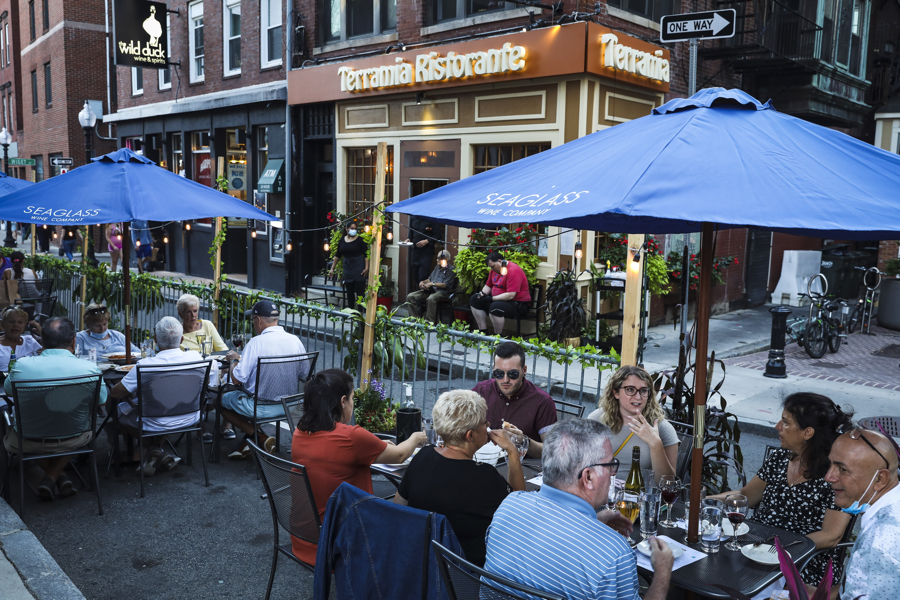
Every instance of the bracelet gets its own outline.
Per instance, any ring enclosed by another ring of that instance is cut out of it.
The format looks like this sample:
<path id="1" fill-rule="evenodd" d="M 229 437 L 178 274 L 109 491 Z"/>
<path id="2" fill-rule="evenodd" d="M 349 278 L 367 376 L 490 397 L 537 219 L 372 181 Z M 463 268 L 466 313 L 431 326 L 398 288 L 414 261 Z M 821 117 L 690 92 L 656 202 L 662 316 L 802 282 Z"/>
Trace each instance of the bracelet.
<path id="1" fill-rule="evenodd" d="M 239 359 L 234 359 L 229 363 L 232 364 L 239 362 Z"/>

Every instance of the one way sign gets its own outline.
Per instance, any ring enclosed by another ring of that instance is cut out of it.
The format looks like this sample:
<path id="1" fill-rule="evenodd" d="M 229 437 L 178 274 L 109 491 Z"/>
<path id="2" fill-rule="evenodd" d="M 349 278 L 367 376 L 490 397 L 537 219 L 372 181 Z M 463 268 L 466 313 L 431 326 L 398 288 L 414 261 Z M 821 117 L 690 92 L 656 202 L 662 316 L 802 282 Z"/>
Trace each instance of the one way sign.
<path id="1" fill-rule="evenodd" d="M 724 9 L 713 11 L 687 14 L 662 16 L 661 22 L 661 33 L 660 38 L 662 42 L 666 43 L 696 39 L 731 38 L 735 33 L 736 9 Z"/>

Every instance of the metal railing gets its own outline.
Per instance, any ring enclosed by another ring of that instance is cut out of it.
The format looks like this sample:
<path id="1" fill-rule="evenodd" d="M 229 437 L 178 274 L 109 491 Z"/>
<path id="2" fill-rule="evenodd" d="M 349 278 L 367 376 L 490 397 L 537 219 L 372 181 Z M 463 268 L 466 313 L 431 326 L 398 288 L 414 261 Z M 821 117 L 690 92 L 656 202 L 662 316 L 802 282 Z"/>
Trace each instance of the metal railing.
<path id="1" fill-rule="evenodd" d="M 376 322 L 376 345 L 373 373 L 360 373 L 364 322 L 362 315 L 355 311 L 345 312 L 332 307 L 229 286 L 223 287 L 218 305 L 214 307 L 212 286 L 143 275 L 132 280 L 132 338 L 135 344 L 152 335 L 154 325 L 163 315 L 177 316 L 176 303 L 183 293 L 195 294 L 200 300 L 200 318 L 214 321 L 214 311 L 218 309 L 217 329 L 224 340 L 232 346 L 234 337 L 250 335 L 250 321 L 242 315 L 260 298 L 270 299 L 282 308 L 281 324 L 285 330 L 298 336 L 308 351 L 319 351 L 318 369 L 341 368 L 356 375 L 358 382 L 373 377 L 382 381 L 388 395 L 396 401 L 403 401 L 408 386 L 417 405 L 428 410 L 440 394 L 451 389 L 471 389 L 477 382 L 490 378 L 493 367 L 492 350 L 498 339 L 416 320 L 399 318 L 381 311 Z M 595 406 L 605 383 L 603 372 L 619 365 L 615 358 L 547 344 L 524 342 L 528 378 L 555 398 L 581 404 L 589 408 Z M 58 271 L 52 262 L 45 266 L 43 276 L 55 278 L 58 297 L 57 314 L 77 320 L 80 309 L 80 275 L 76 266 Z M 108 296 L 103 299 L 111 313 L 110 328 L 121 329 L 124 324 L 124 304 L 120 279 L 111 283 Z"/>

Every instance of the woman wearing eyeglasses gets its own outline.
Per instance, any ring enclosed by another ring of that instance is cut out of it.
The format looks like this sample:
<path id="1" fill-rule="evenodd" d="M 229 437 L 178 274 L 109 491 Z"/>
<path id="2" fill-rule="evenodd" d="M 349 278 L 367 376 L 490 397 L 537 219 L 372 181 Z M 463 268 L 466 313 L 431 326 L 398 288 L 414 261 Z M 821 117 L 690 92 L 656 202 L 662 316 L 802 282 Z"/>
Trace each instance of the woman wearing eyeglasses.
<path id="1" fill-rule="evenodd" d="M 212 342 L 212 348 L 214 352 L 226 351 L 228 348 L 213 323 L 199 318 L 200 300 L 196 295 L 184 294 L 176 301 L 176 311 L 182 322 L 184 333 L 181 347 L 185 350 L 193 350 L 204 353 L 197 336 L 203 336 L 204 340 Z M 231 436 L 226 439 L 235 439 Z"/>
<path id="2" fill-rule="evenodd" d="M 587 417 L 607 425 L 612 433 L 611 443 L 616 457 L 624 463 L 632 456 L 633 446 L 641 447 L 641 469 L 652 469 L 658 482 L 663 475 L 675 475 L 679 439 L 673 426 L 666 420 L 664 412 L 656 399 L 652 381 L 648 372 L 638 366 L 623 366 L 611 377 L 598 404 L 598 408 Z"/>
<path id="3" fill-rule="evenodd" d="M 750 506 L 757 506 L 753 520 L 805 535 L 814 541 L 817 549 L 833 547 L 840 541 L 851 518 L 835 505 L 833 487 L 824 479 L 830 466 L 829 455 L 833 443 L 840 434 L 852 427 L 851 414 L 845 414 L 831 399 L 815 393 L 801 392 L 790 395 L 784 400 L 782 416 L 776 427 L 782 447 L 769 452 L 757 474 L 740 490 L 726 492 L 712 497 L 724 500 L 729 493 L 741 494 L 747 497 Z M 833 552 L 826 552 L 815 557 L 800 575 L 808 585 L 818 585 L 824 576 L 829 561 L 835 557 Z M 844 566 L 835 562 L 833 581 L 840 581 Z"/>
<path id="4" fill-rule="evenodd" d="M 42 348 L 41 344 L 30 335 L 24 335 L 26 328 L 30 325 L 36 334 L 40 336 L 40 325 L 33 321 L 29 324 L 27 312 L 18 306 L 9 306 L 0 313 L 0 323 L 3 329 L 3 335 L 0 339 L 0 371 L 7 372 L 11 356 L 14 352 L 17 360 L 24 357 L 37 355 Z"/>
<path id="5" fill-rule="evenodd" d="M 86 308 L 84 320 L 85 330 L 78 332 L 76 336 L 76 345 L 83 355 L 87 355 L 91 349 L 96 350 L 98 360 L 103 354 L 124 353 L 126 341 L 123 333 L 108 328 L 109 321 L 111 316 L 106 306 L 93 303 Z M 131 343 L 131 353 L 140 357 L 140 349 Z"/>

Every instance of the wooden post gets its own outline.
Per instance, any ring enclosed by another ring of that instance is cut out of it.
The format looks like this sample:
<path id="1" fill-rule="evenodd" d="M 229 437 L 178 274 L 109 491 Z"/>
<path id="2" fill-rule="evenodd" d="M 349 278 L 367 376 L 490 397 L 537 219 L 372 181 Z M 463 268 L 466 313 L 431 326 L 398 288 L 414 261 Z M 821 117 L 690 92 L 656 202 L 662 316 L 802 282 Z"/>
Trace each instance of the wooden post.
<path id="1" fill-rule="evenodd" d="M 702 223 L 702 230 L 696 324 L 695 382 L 694 415 L 694 441 L 692 453 L 691 474 L 691 482 L 702 482 L 703 460 L 707 390 L 708 344 L 711 280 L 713 260 L 713 225 L 709 223 Z M 688 532 L 688 543 L 699 543 L 700 485 L 692 485 Z"/>
<path id="2" fill-rule="evenodd" d="M 641 302 L 643 279 L 643 265 L 644 253 L 639 251 L 645 240 L 644 234 L 637 235 L 629 234 L 628 239 L 629 252 L 626 258 L 626 279 L 623 312 L 623 323 L 621 365 L 637 365 L 637 359 L 641 321 Z M 633 259 L 638 252 L 638 262 L 634 264 Z M 637 268 L 633 268 L 636 264 Z"/>
<path id="3" fill-rule="evenodd" d="M 130 250 L 131 242 L 129 232 L 130 223 L 124 220 L 122 233 L 123 239 L 122 250 L 124 293 L 124 324 L 126 364 L 131 364 L 131 344 L 132 340 L 131 321 L 131 294 L 130 279 L 131 275 L 130 266 Z"/>
<path id="4" fill-rule="evenodd" d="M 219 317 L 218 303 L 220 295 L 221 285 L 221 245 L 217 244 L 215 256 L 214 277 L 214 307 L 212 320 L 215 326 L 219 329 L 218 315 Z M 217 240 L 222 228 L 222 217 L 215 217 L 214 240 Z"/>
<path id="5" fill-rule="evenodd" d="M 32 259 L 36 254 L 36 225 L 31 223 L 31 253 Z"/>
<path id="6" fill-rule="evenodd" d="M 81 266 L 82 266 L 81 291 L 80 325 L 80 329 L 84 330 L 84 318 L 86 306 L 86 282 L 87 280 L 86 273 L 88 246 L 88 229 L 85 227 L 85 233 L 83 236 L 83 242 Z"/>
<path id="7" fill-rule="evenodd" d="M 364 341 L 362 359 L 362 378 L 364 382 L 370 379 L 368 372 L 372 369 L 374 344 L 374 325 L 376 316 L 377 300 L 377 294 L 373 291 L 367 295 L 366 306 Z M 378 286 L 380 271 L 380 260 L 382 240 L 382 229 L 380 225 L 380 220 L 381 207 L 379 206 L 373 213 L 374 240 L 370 248 L 367 290 L 373 290 Z M 385 198 L 385 183 L 387 148 L 386 142 L 379 142 L 377 146 L 377 160 L 376 167 L 374 203 L 378 204 Z M 361 387 L 363 392 L 367 389 L 369 383 L 363 383 Z"/>

